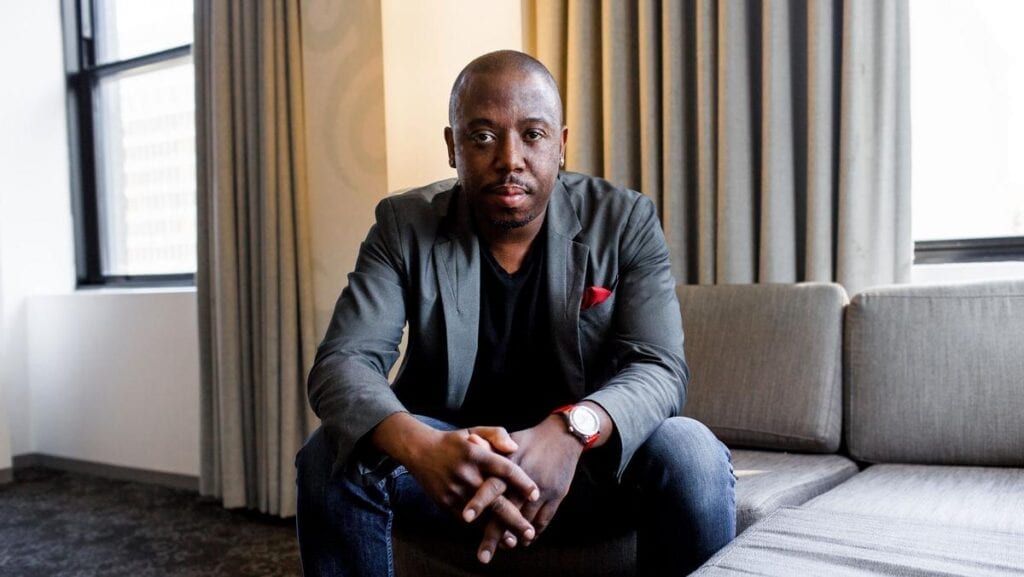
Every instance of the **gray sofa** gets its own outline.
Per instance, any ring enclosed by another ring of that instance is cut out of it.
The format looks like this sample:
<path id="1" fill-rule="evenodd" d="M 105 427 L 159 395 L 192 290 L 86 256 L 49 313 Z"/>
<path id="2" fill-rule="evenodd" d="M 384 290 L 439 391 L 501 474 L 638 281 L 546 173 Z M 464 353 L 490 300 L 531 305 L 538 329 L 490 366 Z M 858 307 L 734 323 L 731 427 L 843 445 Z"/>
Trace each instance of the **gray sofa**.
<path id="1" fill-rule="evenodd" d="M 1024 281 L 937 286 L 908 286 L 879 288 L 858 293 L 846 309 L 844 347 L 844 401 L 845 453 L 865 467 L 859 474 L 797 508 L 778 509 L 711 560 L 697 574 L 704 576 L 733 575 L 1024 575 Z"/>
<path id="2" fill-rule="evenodd" d="M 718 286 L 680 286 L 678 292 L 686 333 L 686 357 L 693 373 L 685 413 L 706 423 L 732 450 L 737 480 L 737 524 L 741 536 L 698 571 L 699 575 L 1024 575 L 1024 468 L 1024 440 L 1024 285 L 1024 281 L 938 287 L 893 287 L 866 291 L 849 300 L 840 286 L 832 284 Z M 396 562 L 399 575 L 632 575 L 635 537 L 630 531 L 591 543 L 568 546 L 536 546 L 526 553 L 502 551 L 493 567 L 481 569 L 464 545 L 395 532 Z"/>

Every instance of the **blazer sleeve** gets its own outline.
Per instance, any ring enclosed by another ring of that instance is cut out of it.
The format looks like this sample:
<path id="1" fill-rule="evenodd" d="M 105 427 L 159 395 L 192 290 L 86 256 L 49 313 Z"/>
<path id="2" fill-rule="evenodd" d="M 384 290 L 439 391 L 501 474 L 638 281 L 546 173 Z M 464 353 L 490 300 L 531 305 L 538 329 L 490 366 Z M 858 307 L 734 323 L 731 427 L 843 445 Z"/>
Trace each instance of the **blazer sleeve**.
<path id="1" fill-rule="evenodd" d="M 399 223 L 391 199 L 383 199 L 376 208 L 376 221 L 361 246 L 354 271 L 348 275 L 348 284 L 339 297 L 325 337 L 318 349 L 307 383 L 309 399 L 313 410 L 321 420 L 324 433 L 336 450 L 335 471 L 349 463 L 359 440 L 386 417 L 406 409 L 391 389 L 386 376 L 400 355 L 398 349 L 406 319 L 406 275 L 403 263 Z"/>
<path id="2" fill-rule="evenodd" d="M 671 269 L 669 254 L 653 203 L 648 197 L 639 196 L 631 211 L 620 241 L 620 266 L 612 324 L 610 348 L 616 370 L 606 383 L 586 397 L 604 408 L 613 420 L 621 445 L 617 474 L 620 478 L 634 453 L 665 419 L 680 414 L 684 403 L 689 374 L 684 358 L 682 322 Z"/>

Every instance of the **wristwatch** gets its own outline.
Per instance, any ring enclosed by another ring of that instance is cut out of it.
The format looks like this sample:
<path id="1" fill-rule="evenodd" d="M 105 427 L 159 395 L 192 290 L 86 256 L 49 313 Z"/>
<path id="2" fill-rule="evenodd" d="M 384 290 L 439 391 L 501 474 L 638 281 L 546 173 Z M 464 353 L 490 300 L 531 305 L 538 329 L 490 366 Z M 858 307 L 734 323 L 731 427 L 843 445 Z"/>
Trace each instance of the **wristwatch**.
<path id="1" fill-rule="evenodd" d="M 584 446 L 584 450 L 591 448 L 600 437 L 600 420 L 598 414 L 590 408 L 584 405 L 567 405 L 556 410 L 551 414 L 561 414 L 565 420 L 570 433 L 577 437 Z"/>

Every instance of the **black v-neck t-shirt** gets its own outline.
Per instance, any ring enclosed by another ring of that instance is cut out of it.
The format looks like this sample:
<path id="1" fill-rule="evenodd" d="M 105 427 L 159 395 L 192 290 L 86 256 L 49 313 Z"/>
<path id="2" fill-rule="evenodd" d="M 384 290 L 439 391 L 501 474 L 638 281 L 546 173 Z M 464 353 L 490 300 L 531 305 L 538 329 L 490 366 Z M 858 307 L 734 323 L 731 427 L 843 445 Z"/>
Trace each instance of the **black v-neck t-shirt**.
<path id="1" fill-rule="evenodd" d="M 458 415 L 463 426 L 483 425 L 505 427 L 511 431 L 530 427 L 538 423 L 555 408 L 572 400 L 557 370 L 545 284 L 546 248 L 543 231 L 535 241 L 519 270 L 512 274 L 505 271 L 491 253 L 490 249 L 481 241 L 481 285 L 478 348 L 473 374 L 465 401 Z"/>

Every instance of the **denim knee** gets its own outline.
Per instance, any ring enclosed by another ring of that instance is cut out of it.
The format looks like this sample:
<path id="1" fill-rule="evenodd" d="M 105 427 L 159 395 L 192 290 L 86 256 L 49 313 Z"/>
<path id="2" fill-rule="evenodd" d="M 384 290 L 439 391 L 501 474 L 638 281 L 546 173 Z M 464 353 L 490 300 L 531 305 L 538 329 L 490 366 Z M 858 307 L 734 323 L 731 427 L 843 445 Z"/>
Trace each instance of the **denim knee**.
<path id="1" fill-rule="evenodd" d="M 717 456 L 724 454 L 726 458 L 731 458 L 729 450 L 714 434 L 708 427 L 699 421 L 688 417 L 673 417 L 664 421 L 658 429 L 653 433 L 648 442 L 653 443 L 660 448 L 675 452 L 682 449 L 698 453 L 705 453 Z"/>
<path id="2" fill-rule="evenodd" d="M 735 479 L 731 463 L 731 452 L 703 423 L 687 417 L 675 417 L 666 420 L 662 424 L 641 447 L 642 458 L 661 469 L 671 478 L 683 481 L 691 488 L 708 487 L 721 487 L 726 480 L 730 486 L 734 485 Z"/>

